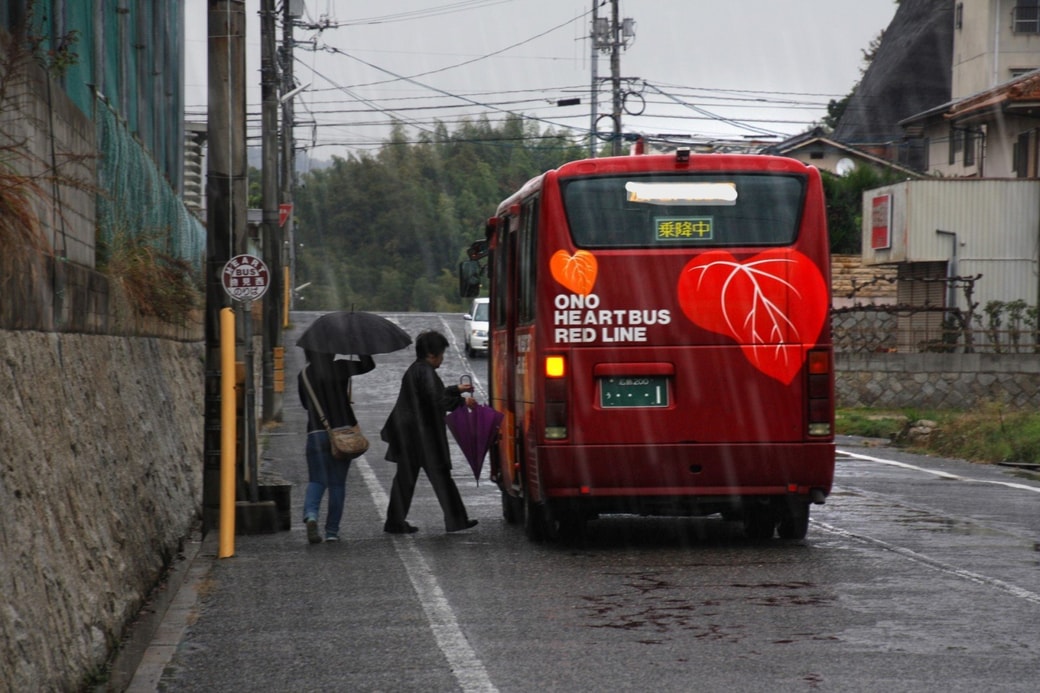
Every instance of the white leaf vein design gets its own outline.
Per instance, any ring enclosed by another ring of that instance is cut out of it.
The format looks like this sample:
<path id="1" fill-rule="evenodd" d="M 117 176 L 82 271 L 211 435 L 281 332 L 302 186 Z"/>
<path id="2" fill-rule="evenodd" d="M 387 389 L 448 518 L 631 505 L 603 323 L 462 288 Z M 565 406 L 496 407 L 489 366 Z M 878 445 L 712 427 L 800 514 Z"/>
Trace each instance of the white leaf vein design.
<path id="1" fill-rule="evenodd" d="M 732 261 L 714 261 L 702 266 L 694 267 L 689 271 L 701 271 L 697 284 L 698 290 L 709 270 L 721 268 L 728 273 L 720 291 L 720 307 L 725 321 L 732 334 L 747 334 L 753 346 L 757 348 L 770 343 L 775 343 L 776 355 L 786 354 L 783 348 L 785 326 L 796 340 L 799 336 L 797 326 L 777 303 L 771 300 L 762 286 L 768 281 L 780 284 L 800 299 L 801 295 L 796 286 L 774 272 L 765 269 L 766 265 L 779 263 L 790 264 L 795 262 L 788 258 L 770 258 L 744 264 Z M 729 298 L 734 282 L 742 278 L 749 282 L 753 288 L 752 302 L 747 307 L 747 313 L 740 322 L 741 330 L 737 329 L 734 324 L 738 317 L 732 312 L 736 307 Z"/>

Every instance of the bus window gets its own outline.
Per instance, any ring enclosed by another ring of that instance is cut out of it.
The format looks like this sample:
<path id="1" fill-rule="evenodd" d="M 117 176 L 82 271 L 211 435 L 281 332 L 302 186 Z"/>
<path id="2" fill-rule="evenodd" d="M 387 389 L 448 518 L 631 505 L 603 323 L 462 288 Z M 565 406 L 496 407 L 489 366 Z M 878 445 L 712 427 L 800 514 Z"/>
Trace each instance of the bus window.
<path id="1" fill-rule="evenodd" d="M 493 325 L 500 328 L 506 325 L 506 304 L 508 300 L 508 256 L 505 239 L 500 236 L 492 250 L 491 257 L 492 270 L 491 283 L 492 311 Z M 506 228 L 505 223 L 501 223 L 499 228 Z"/>
<path id="2" fill-rule="evenodd" d="M 561 181 L 565 210 L 574 243 L 583 248 L 635 247 L 639 248 L 757 246 L 781 246 L 793 243 L 797 235 L 804 203 L 806 180 L 804 176 L 787 174 L 683 174 L 581 178 Z M 662 190 L 655 195 L 654 188 Z"/>
<path id="3" fill-rule="evenodd" d="M 519 283 L 519 322 L 523 324 L 530 324 L 535 318 L 536 277 L 537 221 L 539 207 L 537 198 L 524 202 L 521 215 L 519 261 L 518 277 Z"/>

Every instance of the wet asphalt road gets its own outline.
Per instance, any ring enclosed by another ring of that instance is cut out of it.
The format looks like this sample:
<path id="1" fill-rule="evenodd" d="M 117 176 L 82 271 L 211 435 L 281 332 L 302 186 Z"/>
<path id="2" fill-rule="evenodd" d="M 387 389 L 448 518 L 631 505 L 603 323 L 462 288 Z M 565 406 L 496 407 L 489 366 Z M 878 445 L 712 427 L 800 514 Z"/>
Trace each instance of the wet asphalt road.
<path id="1" fill-rule="evenodd" d="M 590 522 L 587 541 L 580 546 L 531 545 L 520 530 L 503 522 L 498 492 L 484 474 L 478 486 L 458 450 L 454 473 L 477 529 L 447 536 L 429 483 L 421 478 L 410 518 L 422 530 L 414 536 L 394 537 L 380 531 L 394 466 L 384 461 L 377 433 L 396 396 L 400 376 L 415 355 L 408 350 L 377 358 L 377 371 L 354 379 L 355 406 L 374 447 L 351 469 L 342 543 L 308 546 L 299 517 L 305 481 L 303 419 L 294 388 L 303 353 L 291 346 L 314 314 L 294 313 L 288 337 L 285 422 L 266 434 L 262 468 L 293 482 L 293 530 L 272 535 L 237 536 L 235 557 L 219 560 L 204 554 L 211 567 L 189 587 L 199 598 L 156 685 L 159 690 L 290 691 L 1035 691 L 1040 684 L 1040 482 L 1001 468 L 912 456 L 857 440 L 841 440 L 835 491 L 824 507 L 815 506 L 808 537 L 801 542 L 750 542 L 735 525 L 716 518 L 666 519 L 619 517 Z M 486 360 L 464 358 L 460 315 L 400 314 L 390 316 L 412 335 L 432 327 L 449 333 L 454 342 L 439 373 L 447 384 L 473 373 L 479 397 L 486 385 Z"/>

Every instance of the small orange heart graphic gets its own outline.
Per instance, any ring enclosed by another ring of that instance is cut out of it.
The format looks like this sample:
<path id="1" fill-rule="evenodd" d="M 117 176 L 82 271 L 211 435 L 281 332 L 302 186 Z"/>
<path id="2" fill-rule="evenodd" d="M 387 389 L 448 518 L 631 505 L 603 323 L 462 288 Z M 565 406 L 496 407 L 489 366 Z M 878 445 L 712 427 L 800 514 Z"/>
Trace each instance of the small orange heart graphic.
<path id="1" fill-rule="evenodd" d="M 573 255 L 562 249 L 556 252 L 551 258 L 550 265 L 551 274 L 556 281 L 569 290 L 580 295 L 586 295 L 591 292 L 597 278 L 598 264 L 594 254 L 584 250 L 577 250 Z"/>

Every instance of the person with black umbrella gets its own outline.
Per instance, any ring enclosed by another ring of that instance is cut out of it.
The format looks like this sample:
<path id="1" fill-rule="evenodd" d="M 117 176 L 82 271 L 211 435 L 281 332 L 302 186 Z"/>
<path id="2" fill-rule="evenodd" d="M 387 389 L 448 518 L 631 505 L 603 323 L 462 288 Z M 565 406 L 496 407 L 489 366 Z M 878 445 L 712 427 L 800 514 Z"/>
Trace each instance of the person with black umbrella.
<path id="1" fill-rule="evenodd" d="M 388 353 L 403 348 L 412 342 L 411 337 L 392 321 L 372 313 L 351 310 L 333 312 L 322 315 L 305 330 L 297 341 L 297 345 L 304 349 L 308 364 L 298 378 L 298 387 L 302 405 L 308 410 L 307 443 L 306 450 L 309 480 L 304 501 L 304 518 L 307 528 L 308 541 L 313 544 L 323 542 L 318 526 L 318 517 L 323 496 L 328 491 L 329 501 L 324 530 L 324 541 L 338 541 L 345 496 L 345 484 L 350 465 L 350 459 L 338 459 L 333 456 L 328 430 L 358 424 L 350 399 L 350 377 L 371 371 L 375 366 L 371 354 Z M 308 384 L 314 392 L 315 406 L 309 395 Z M 358 355 L 343 359 L 336 355 Z"/>
<path id="2" fill-rule="evenodd" d="M 298 377 L 298 387 L 301 403 L 308 412 L 306 455 L 308 466 L 308 483 L 305 494 L 304 516 L 309 544 L 322 543 L 322 535 L 317 527 L 322 498 L 328 492 L 328 504 L 324 528 L 324 541 L 338 541 L 345 499 L 345 486 L 351 460 L 334 458 L 331 450 L 329 434 L 318 410 L 323 413 L 329 427 L 355 426 L 357 422 L 350 399 L 350 377 L 371 371 L 376 366 L 372 357 L 367 355 L 344 359 L 306 349 L 307 365 Z M 311 391 L 318 402 L 317 408 L 311 398 Z"/>

